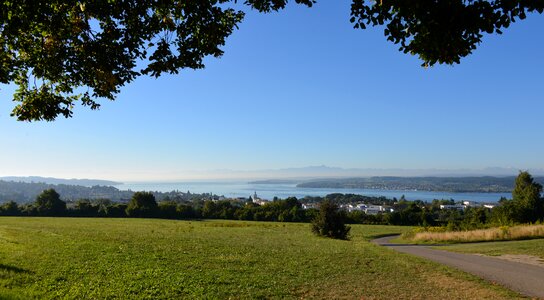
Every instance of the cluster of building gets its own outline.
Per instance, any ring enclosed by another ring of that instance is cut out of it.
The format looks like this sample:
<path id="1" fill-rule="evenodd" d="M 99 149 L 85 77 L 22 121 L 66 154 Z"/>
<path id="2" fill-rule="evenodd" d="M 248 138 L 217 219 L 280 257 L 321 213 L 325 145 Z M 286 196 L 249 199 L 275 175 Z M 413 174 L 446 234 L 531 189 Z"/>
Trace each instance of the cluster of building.
<path id="1" fill-rule="evenodd" d="M 482 203 L 471 201 L 463 201 L 462 203 L 456 204 L 448 204 L 440 205 L 440 209 L 444 210 L 445 209 L 465 210 L 466 208 L 471 207 L 482 207 L 490 209 L 494 208 L 497 204 L 486 203 Z"/>
<path id="2" fill-rule="evenodd" d="M 363 203 L 357 203 L 355 204 L 341 204 L 339 208 L 350 212 L 357 211 L 361 211 L 367 214 L 372 215 L 376 215 L 380 213 L 387 213 L 394 212 L 394 208 L 388 206 L 380 205 L 374 205 Z M 484 207 L 490 209 L 494 208 L 498 204 L 488 203 L 483 203 L 471 201 L 462 201 L 461 203 L 451 204 L 444 204 L 440 205 L 440 209 L 443 210 L 449 209 L 462 211 L 470 207 Z M 258 205 L 263 205 L 269 203 L 269 200 L 266 200 L 259 197 L 255 191 L 253 195 L 249 196 L 249 198 L 242 197 L 238 197 L 237 200 L 242 201 L 246 201 L 250 200 L 254 203 Z M 319 209 L 319 203 L 303 203 L 302 208 L 306 210 L 309 209 Z M 218 200 L 226 199 L 222 197 Z"/>
<path id="3" fill-rule="evenodd" d="M 256 192 L 253 193 L 255 194 L 248 196 L 250 197 L 238 197 L 234 199 L 240 202 L 248 202 L 248 201 L 258 205 L 263 205 L 269 203 L 269 200 L 263 199 L 259 197 L 258 196 Z"/>
<path id="4" fill-rule="evenodd" d="M 309 209 L 319 209 L 319 203 L 303 203 L 302 206 L 302 208 L 306 210 Z"/>
<path id="5" fill-rule="evenodd" d="M 350 212 L 357 211 L 361 211 L 367 214 L 372 215 L 376 215 L 380 213 L 392 212 L 395 210 L 390 207 L 379 205 L 373 205 L 362 203 L 355 204 L 341 204 L 339 208 Z M 319 209 L 319 203 L 308 203 L 306 204 L 302 204 L 303 209 Z"/>
<path id="6" fill-rule="evenodd" d="M 376 215 L 380 213 L 393 212 L 394 212 L 394 208 L 381 205 L 373 205 L 362 203 L 358 203 L 360 204 L 346 204 L 340 205 L 340 208 L 343 209 L 347 210 L 349 212 L 358 211 L 362 211 L 366 214 L 372 215 Z"/>

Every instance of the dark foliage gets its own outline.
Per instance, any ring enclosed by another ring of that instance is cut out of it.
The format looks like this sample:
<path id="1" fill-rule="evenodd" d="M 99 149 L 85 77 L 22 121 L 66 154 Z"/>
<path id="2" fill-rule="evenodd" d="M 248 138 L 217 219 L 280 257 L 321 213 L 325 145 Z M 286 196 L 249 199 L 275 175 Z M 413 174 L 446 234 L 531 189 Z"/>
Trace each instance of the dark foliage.
<path id="1" fill-rule="evenodd" d="M 110 217 L 127 217 L 126 211 L 127 209 L 127 205 L 125 204 L 116 203 L 107 207 L 106 214 L 105 216 Z"/>
<path id="2" fill-rule="evenodd" d="M 484 34 L 500 33 L 514 21 L 526 18 L 527 13 L 532 12 L 542 13 L 544 9 L 544 2 L 540 0 L 516 1 L 493 0 L 489 1 L 472 1 L 448 0 L 432 1 L 422 0 L 400 1 L 383 0 L 377 1 L 353 0 L 351 11 L 351 21 L 355 27 L 365 29 L 366 25 L 377 26 L 385 25 L 384 33 L 388 40 L 400 45 L 399 50 L 405 53 L 418 55 L 425 66 L 431 66 L 437 63 L 444 63 L 448 64 L 459 63 L 460 59 L 472 53 L 481 42 Z"/>
<path id="3" fill-rule="evenodd" d="M 18 103 L 12 113 L 19 121 L 52 120 L 59 116 L 71 117 L 75 102 L 97 110 L 100 98 L 113 100 L 123 86 L 143 75 L 157 77 L 164 73 L 176 74 L 185 69 L 202 69 L 207 56 L 219 57 L 223 54 L 222 47 L 244 17 L 242 7 L 237 0 L 137 1 L 70 1 L 62 0 L 37 2 L 16 0 L 0 2 L 0 83 L 6 84 L 15 83 L 18 87 L 12 99 Z M 461 58 L 470 54 L 480 44 L 485 33 L 500 33 L 514 21 L 525 18 L 529 12 L 543 13 L 544 2 L 540 0 L 512 1 L 468 1 L 452 0 L 374 1 L 352 0 L 351 21 L 355 28 L 385 25 L 384 33 L 388 40 L 400 45 L 401 52 L 419 55 L 424 65 L 459 63 Z M 261 12 L 277 11 L 285 8 L 289 0 L 247 0 L 242 3 Z M 311 7 L 316 0 L 295 0 L 294 2 Z"/>
<path id="4" fill-rule="evenodd" d="M 161 218 L 172 219 L 176 219 L 178 215 L 177 208 L 177 203 L 173 201 L 163 201 L 158 204 L 158 216 Z"/>
<path id="5" fill-rule="evenodd" d="M 316 235 L 338 239 L 348 239 L 349 232 L 352 227 L 345 225 L 346 221 L 346 216 L 344 211 L 339 210 L 339 208 L 336 204 L 329 200 L 324 200 L 326 201 L 321 202 L 319 212 L 316 217 L 312 220 L 311 229 Z"/>
<path id="6" fill-rule="evenodd" d="M 74 206 L 73 213 L 74 214 L 78 216 L 93 217 L 98 215 L 99 210 L 99 206 L 97 205 L 93 205 L 93 204 L 90 200 L 86 199 L 77 200 Z"/>
<path id="7" fill-rule="evenodd" d="M 66 203 L 60 199 L 60 195 L 53 189 L 49 189 L 43 191 L 36 199 L 34 206 L 36 210 L 39 215 L 46 215 L 50 216 L 57 215 L 62 215 L 66 210 Z"/>
<path id="8" fill-rule="evenodd" d="M 153 217 L 157 216 L 158 211 L 158 207 L 157 203 L 153 194 L 149 192 L 136 192 L 131 199 L 127 206 L 126 210 L 126 214 L 131 217 Z"/>
<path id="9" fill-rule="evenodd" d="M 21 212 L 16 202 L 13 201 L 9 201 L 4 203 L 0 206 L 0 215 L 7 216 L 16 216 L 21 214 Z"/>
<path id="10" fill-rule="evenodd" d="M 512 200 L 503 199 L 500 201 L 501 205 L 494 210 L 493 218 L 496 223 L 504 224 L 513 223 L 527 223 L 540 221 L 544 221 L 544 200 L 541 195 L 543 188 L 541 184 L 535 182 L 532 176 L 527 172 L 520 172 L 515 182 L 515 187 L 512 193 Z"/>

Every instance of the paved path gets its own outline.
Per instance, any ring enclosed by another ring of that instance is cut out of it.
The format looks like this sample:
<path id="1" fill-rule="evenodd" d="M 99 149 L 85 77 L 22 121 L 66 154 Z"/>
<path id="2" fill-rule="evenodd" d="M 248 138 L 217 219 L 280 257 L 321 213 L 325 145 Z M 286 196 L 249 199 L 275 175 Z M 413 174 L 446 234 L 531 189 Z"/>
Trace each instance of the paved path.
<path id="1" fill-rule="evenodd" d="M 494 258 L 485 256 L 470 254 L 464 254 L 440 250 L 432 249 L 427 246 L 406 244 L 398 244 L 390 243 L 390 240 L 399 236 L 390 236 L 373 240 L 374 243 L 391 248 L 397 251 L 423 257 L 473 274 L 490 281 L 498 283 L 512 290 L 517 291 L 525 295 L 544 299 L 544 267 Z"/>

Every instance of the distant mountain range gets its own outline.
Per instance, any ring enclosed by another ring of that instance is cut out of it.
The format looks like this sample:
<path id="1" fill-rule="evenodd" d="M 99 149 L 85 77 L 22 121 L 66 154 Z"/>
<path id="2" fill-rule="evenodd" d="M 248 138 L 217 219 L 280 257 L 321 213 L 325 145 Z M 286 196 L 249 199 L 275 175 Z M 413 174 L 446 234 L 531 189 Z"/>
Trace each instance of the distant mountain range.
<path id="1" fill-rule="evenodd" d="M 300 183 L 301 180 L 282 179 L 265 179 L 267 180 L 262 180 L 250 181 L 249 184 L 296 184 Z"/>
<path id="2" fill-rule="evenodd" d="M 519 168 L 510 168 L 492 167 L 480 169 L 402 169 L 398 168 L 394 169 L 364 168 L 348 168 L 332 167 L 321 165 L 296 168 L 249 170 L 219 170 L 197 171 L 191 172 L 186 174 L 186 179 L 194 178 L 203 179 L 244 179 L 249 181 L 278 180 L 293 180 L 297 181 L 320 178 L 343 178 L 366 177 L 384 176 L 407 177 L 474 177 L 489 176 L 496 177 L 517 176 L 520 170 Z M 544 169 L 533 168 L 527 170 L 534 176 L 544 176 Z"/>
<path id="3" fill-rule="evenodd" d="M 97 186 L 111 186 L 123 184 L 119 182 L 105 180 L 91 179 L 64 179 L 48 177 L 31 176 L 25 177 L 9 176 L 7 177 L 0 177 L 0 180 L 7 181 L 19 182 L 32 183 L 41 183 L 59 185 L 57 184 L 72 185 L 76 185 L 88 187 Z"/>
<path id="4" fill-rule="evenodd" d="M 287 176 L 281 176 L 282 178 L 309 177 L 325 177 L 329 178 L 336 177 L 369 177 L 384 176 L 407 177 L 474 177 L 489 176 L 493 177 L 512 176 L 517 176 L 520 170 L 516 168 L 509 168 L 491 167 L 480 169 L 404 169 L 396 168 L 390 169 L 368 168 L 349 168 L 331 167 L 323 165 L 319 166 L 313 166 L 298 168 L 292 168 L 257 171 L 270 174 L 281 174 Z M 527 170 L 534 176 L 544 176 L 544 169 L 534 169 Z"/>

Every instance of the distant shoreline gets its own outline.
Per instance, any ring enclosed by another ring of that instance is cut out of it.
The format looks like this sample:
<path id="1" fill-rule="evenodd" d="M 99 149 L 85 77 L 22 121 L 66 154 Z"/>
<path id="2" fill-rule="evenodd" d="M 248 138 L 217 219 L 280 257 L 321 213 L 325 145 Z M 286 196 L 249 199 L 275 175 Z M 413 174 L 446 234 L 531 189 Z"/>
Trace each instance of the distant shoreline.
<path id="1" fill-rule="evenodd" d="M 515 176 L 501 177 L 484 176 L 480 177 L 404 177 L 382 176 L 383 177 L 353 178 L 342 178 L 324 179 L 308 180 L 304 182 L 300 182 L 296 186 L 300 188 L 316 188 L 339 189 L 366 189 L 396 191 L 441 192 L 456 193 L 512 193 L 514 186 Z M 544 183 L 544 177 L 535 177 L 535 182 Z"/>
<path id="2" fill-rule="evenodd" d="M 57 184 L 74 185 L 90 187 L 91 186 L 110 186 L 121 185 L 124 183 L 115 181 L 96 179 L 66 179 L 49 177 L 31 176 L 6 176 L 4 177 L 0 177 L 0 180 L 5 181 L 19 182 L 28 183 L 34 183 Z"/>

